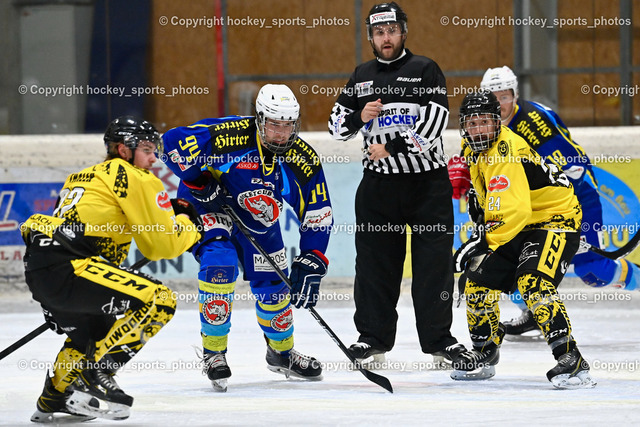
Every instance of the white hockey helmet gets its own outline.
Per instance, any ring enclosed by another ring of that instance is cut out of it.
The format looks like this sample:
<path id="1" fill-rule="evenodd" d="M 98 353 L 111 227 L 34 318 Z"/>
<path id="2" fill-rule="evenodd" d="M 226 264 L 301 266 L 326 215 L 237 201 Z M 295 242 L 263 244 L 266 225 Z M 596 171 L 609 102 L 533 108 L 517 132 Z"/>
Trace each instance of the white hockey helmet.
<path id="1" fill-rule="evenodd" d="M 262 143 L 271 151 L 276 154 L 283 154 L 292 146 L 297 138 L 300 126 L 300 106 L 295 96 L 289 87 L 285 85 L 275 84 L 267 84 L 262 87 L 259 92 L 256 99 L 256 123 Z M 291 122 L 291 132 L 286 142 L 282 143 L 270 142 L 266 138 L 264 125 L 267 119 Z"/>
<path id="2" fill-rule="evenodd" d="M 493 92 L 512 89 L 513 90 L 514 98 L 517 98 L 519 94 L 518 89 L 518 83 L 516 75 L 513 72 L 507 65 L 499 68 L 488 68 L 484 75 L 481 82 L 481 88 Z"/>

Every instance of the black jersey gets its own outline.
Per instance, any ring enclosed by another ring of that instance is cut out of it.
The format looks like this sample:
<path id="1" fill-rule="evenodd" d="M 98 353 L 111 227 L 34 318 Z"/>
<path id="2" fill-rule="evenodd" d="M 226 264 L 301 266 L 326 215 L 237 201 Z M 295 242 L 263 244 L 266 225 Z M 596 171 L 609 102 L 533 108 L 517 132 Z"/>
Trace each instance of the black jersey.
<path id="1" fill-rule="evenodd" d="M 424 56 L 413 55 L 409 50 L 405 49 L 403 55 L 393 61 L 372 60 L 358 66 L 353 73 L 334 106 L 329 121 L 329 131 L 334 139 L 343 140 L 352 139 L 361 129 L 364 139 L 364 149 L 373 144 L 385 144 L 393 140 L 402 140 L 405 144 L 399 153 L 377 161 L 370 161 L 367 156 L 363 156 L 363 164 L 366 169 L 385 174 L 419 173 L 446 166 L 442 134 L 447 124 L 449 113 L 445 77 L 436 62 Z M 380 99 L 384 107 L 379 116 L 364 124 L 359 116 L 366 103 Z"/>

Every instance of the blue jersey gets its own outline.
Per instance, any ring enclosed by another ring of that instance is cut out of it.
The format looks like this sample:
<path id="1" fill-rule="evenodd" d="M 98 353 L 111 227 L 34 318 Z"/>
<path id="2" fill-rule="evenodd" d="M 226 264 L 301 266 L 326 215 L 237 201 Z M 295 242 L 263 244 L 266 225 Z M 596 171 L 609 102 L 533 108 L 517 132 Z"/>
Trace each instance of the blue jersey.
<path id="1" fill-rule="evenodd" d="M 558 115 L 552 110 L 541 104 L 524 100 L 518 100 L 514 116 L 508 125 L 509 128 L 524 139 L 544 158 L 546 162 L 556 164 L 568 177 L 574 186 L 579 201 L 590 200 L 595 194 L 597 198 L 597 182 L 593 173 L 591 162 L 582 147 L 573 141 L 567 128 Z"/>
<path id="2" fill-rule="evenodd" d="M 190 126 L 173 128 L 163 135 L 166 156 L 165 163 L 182 181 L 193 181 L 205 170 L 209 170 L 223 185 L 233 198 L 232 207 L 247 227 L 284 270 L 286 266 L 286 259 L 278 220 L 283 212 L 283 201 L 292 207 L 300 222 L 300 251 L 319 250 L 322 254 L 326 251 L 333 221 L 331 204 L 324 174 L 319 157 L 310 145 L 298 138 L 285 155 L 273 155 L 260 144 L 254 117 L 231 116 L 222 118 L 204 119 Z M 243 265 L 248 279 L 259 278 L 254 273 L 271 270 L 243 237 L 237 239 L 233 238 L 242 248 Z M 181 182 L 178 195 L 192 201 L 203 217 L 206 231 L 203 243 L 213 238 L 220 232 L 215 223 L 221 217 L 211 215 L 200 206 Z"/>
<path id="3" fill-rule="evenodd" d="M 577 197 L 583 211 L 582 228 L 582 238 L 591 244 L 600 247 L 601 243 L 602 209 L 597 188 L 597 183 L 590 160 L 581 146 L 573 141 L 567 128 L 558 115 L 546 106 L 534 102 L 523 100 L 518 100 L 515 113 L 508 127 L 528 142 L 547 162 L 557 165 L 567 176 L 572 183 Z M 596 256 L 591 253 L 585 253 L 581 248 L 574 259 L 574 263 L 580 262 L 581 258 L 592 258 Z"/>

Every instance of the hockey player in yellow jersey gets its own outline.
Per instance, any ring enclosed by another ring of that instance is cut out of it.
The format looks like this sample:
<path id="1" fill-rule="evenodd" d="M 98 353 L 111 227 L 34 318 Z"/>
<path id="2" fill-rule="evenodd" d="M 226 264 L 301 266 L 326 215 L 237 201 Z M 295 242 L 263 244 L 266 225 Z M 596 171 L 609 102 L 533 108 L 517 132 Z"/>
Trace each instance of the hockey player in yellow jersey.
<path id="1" fill-rule="evenodd" d="M 36 301 L 40 302 L 50 329 L 68 336 L 53 365 L 53 377 L 47 375 L 43 392 L 37 402 L 37 409 L 31 420 L 44 423 L 57 422 L 60 417 L 83 420 L 98 417 L 110 419 L 126 419 L 134 399 L 122 391 L 113 378 L 116 371 L 131 359 L 173 316 L 176 306 L 172 292 L 158 281 L 138 271 L 119 266 L 126 258 L 133 238 L 144 256 L 151 260 L 176 257 L 193 246 L 201 237 L 201 221 L 194 208 L 184 200 L 170 199 L 161 181 L 148 170 L 156 160 L 155 153 L 162 148 L 162 138 L 149 122 L 125 115 L 110 123 L 104 137 L 107 154 L 106 161 L 70 175 L 64 183 L 53 215 L 34 214 L 22 225 L 21 231 L 27 247 L 24 260 L 26 281 Z M 100 400 L 107 405 L 109 409 L 99 409 Z"/>
<path id="2" fill-rule="evenodd" d="M 469 168 L 474 191 L 470 199 L 470 214 L 476 226 L 473 235 L 454 254 L 454 270 L 465 272 L 464 293 L 467 304 L 467 318 L 473 349 L 463 353 L 454 360 L 451 377 L 456 380 L 486 379 L 495 375 L 495 366 L 499 360 L 499 350 L 504 334 L 504 327 L 501 323 L 498 303 L 501 292 L 511 293 L 517 288 L 533 314 L 558 364 L 546 373 L 555 388 L 587 388 L 595 385 L 589 374 L 589 365 L 581 356 L 571 332 L 570 320 L 556 289 L 578 247 L 582 212 L 569 179 L 554 166 L 545 164 L 542 158 L 520 137 L 500 123 L 500 104 L 492 92 L 482 91 L 466 95 L 459 111 L 463 153 Z"/>

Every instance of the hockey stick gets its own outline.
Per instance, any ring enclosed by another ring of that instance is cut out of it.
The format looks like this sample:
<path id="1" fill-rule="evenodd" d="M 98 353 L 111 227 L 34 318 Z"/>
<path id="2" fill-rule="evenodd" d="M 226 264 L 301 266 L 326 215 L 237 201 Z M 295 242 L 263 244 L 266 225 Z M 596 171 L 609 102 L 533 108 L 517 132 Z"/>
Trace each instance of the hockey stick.
<path id="1" fill-rule="evenodd" d="M 587 249 L 593 252 L 610 259 L 615 260 L 623 257 L 627 255 L 633 251 L 637 247 L 640 242 L 640 232 L 636 232 L 636 233 L 625 245 L 618 249 L 613 251 L 606 251 L 601 249 L 581 240 L 580 245 L 582 248 Z"/>
<path id="2" fill-rule="evenodd" d="M 0 360 L 1 360 L 35 338 L 40 335 L 44 332 L 49 329 L 49 328 L 46 322 L 41 325 L 5 349 L 0 353 Z M 136 270 L 140 269 L 150 262 L 150 259 L 144 258 L 135 263 L 129 268 Z"/>
<path id="3" fill-rule="evenodd" d="M 367 379 L 388 391 L 393 393 L 393 389 L 389 380 L 385 377 L 374 373 L 362 367 L 360 363 L 351 355 L 346 347 L 335 333 L 313 307 L 308 309 L 314 319 L 315 319 L 353 364 Z M 264 257 L 280 278 L 290 289 L 292 286 L 291 281 L 284 273 L 272 258 L 266 251 L 257 241 L 242 222 L 233 209 L 228 205 L 223 205 L 222 208 L 224 211 L 232 220 L 241 232 L 249 241 L 258 252 Z"/>

